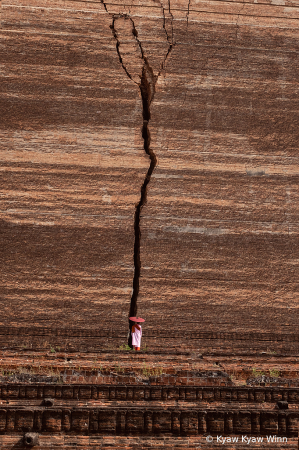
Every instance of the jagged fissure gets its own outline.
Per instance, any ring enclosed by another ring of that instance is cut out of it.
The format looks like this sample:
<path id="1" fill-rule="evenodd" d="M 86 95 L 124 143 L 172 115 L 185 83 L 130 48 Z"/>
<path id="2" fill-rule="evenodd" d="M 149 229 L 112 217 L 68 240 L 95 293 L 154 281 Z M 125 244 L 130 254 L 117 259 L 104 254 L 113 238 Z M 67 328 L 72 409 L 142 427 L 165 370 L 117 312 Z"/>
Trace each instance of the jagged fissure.
<path id="1" fill-rule="evenodd" d="M 150 147 L 150 138 L 149 123 L 151 115 L 150 114 L 150 105 L 153 99 L 155 88 L 153 71 L 150 69 L 145 58 L 145 64 L 143 68 L 140 86 L 143 110 L 143 117 L 142 136 L 144 143 L 144 149 L 150 160 L 150 165 L 143 183 L 141 187 L 141 191 L 140 200 L 136 207 L 134 225 L 135 238 L 134 247 L 134 265 L 133 290 L 130 305 L 129 316 L 137 316 L 137 302 L 139 291 L 141 269 L 140 248 L 141 241 L 140 218 L 142 208 L 146 202 L 147 196 L 147 186 L 150 181 L 152 174 L 157 163 L 157 159 L 155 154 Z"/>
<path id="2" fill-rule="evenodd" d="M 134 265 L 133 288 L 130 304 L 129 313 L 129 317 L 137 315 L 137 303 L 140 286 L 141 264 L 140 252 L 141 242 L 141 233 L 140 222 L 142 209 L 146 202 L 147 198 L 147 187 L 157 163 L 157 158 L 150 146 L 150 138 L 149 123 L 151 116 L 150 107 L 154 97 L 156 83 L 161 72 L 165 67 L 166 60 L 175 44 L 173 42 L 173 24 L 172 27 L 172 35 L 170 39 L 166 29 L 164 8 L 162 8 L 164 19 L 163 26 L 169 46 L 167 53 L 161 65 L 159 73 L 155 76 L 153 71 L 148 62 L 143 50 L 142 45 L 138 38 L 138 34 L 133 19 L 125 14 L 112 15 L 112 23 L 110 27 L 116 42 L 116 50 L 121 64 L 126 74 L 133 82 L 139 86 L 142 102 L 142 113 L 143 119 L 142 132 L 142 136 L 144 144 L 144 150 L 150 159 L 150 165 L 140 191 L 140 199 L 136 207 L 134 219 Z M 125 66 L 120 50 L 120 43 L 115 26 L 115 22 L 119 17 L 124 17 L 130 20 L 132 24 L 132 33 L 135 39 L 138 44 L 143 62 L 142 73 L 139 84 L 135 81 Z M 128 344 L 132 349 L 132 342 L 131 333 L 129 333 Z M 101 0 L 104 6 L 106 12 L 108 12 L 105 2 Z M 173 19 L 170 8 L 170 0 L 169 2 L 169 12 L 172 18 L 171 23 Z M 131 324 L 129 320 L 129 328 Z"/>
<path id="3" fill-rule="evenodd" d="M 150 66 L 146 57 L 145 57 L 141 43 L 138 38 L 138 34 L 134 22 L 131 18 L 124 15 L 113 16 L 112 23 L 110 27 L 116 42 L 116 48 L 120 63 L 126 74 L 133 82 L 139 86 L 142 102 L 142 115 L 143 119 L 142 130 L 142 136 L 144 144 L 144 150 L 150 159 L 150 165 L 140 191 L 140 200 L 136 206 L 134 220 L 134 253 L 133 257 L 134 265 L 133 288 L 130 304 L 129 313 L 129 317 L 137 315 L 137 301 L 139 293 L 141 268 L 140 248 L 141 242 L 140 220 L 142 208 L 146 202 L 147 196 L 147 186 L 150 181 L 152 174 L 157 163 L 156 156 L 150 147 L 150 134 L 148 125 L 151 117 L 150 110 L 150 106 L 154 96 L 155 90 L 155 86 L 158 76 L 154 76 L 153 70 Z M 115 21 L 120 17 L 125 17 L 131 21 L 132 27 L 132 33 L 139 47 L 143 61 L 144 61 L 140 83 L 136 83 L 128 71 L 123 61 L 120 51 L 120 42 L 115 27 Z"/>
<path id="4" fill-rule="evenodd" d="M 171 37 L 169 36 L 166 28 L 166 24 L 165 9 L 162 4 L 160 1 L 160 3 L 163 15 L 163 28 L 166 35 L 166 38 L 169 44 L 169 47 L 168 52 L 165 59 L 166 61 L 169 51 L 171 50 L 173 43 L 173 16 L 171 12 L 170 0 L 168 0 L 168 11 L 171 17 Z"/>

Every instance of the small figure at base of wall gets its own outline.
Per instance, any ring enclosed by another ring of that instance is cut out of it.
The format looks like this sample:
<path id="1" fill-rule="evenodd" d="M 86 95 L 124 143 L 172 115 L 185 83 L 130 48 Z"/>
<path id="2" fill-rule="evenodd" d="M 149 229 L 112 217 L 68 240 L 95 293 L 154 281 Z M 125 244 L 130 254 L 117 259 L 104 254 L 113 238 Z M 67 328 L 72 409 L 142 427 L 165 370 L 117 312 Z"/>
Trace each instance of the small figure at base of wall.
<path id="1" fill-rule="evenodd" d="M 129 320 L 134 323 L 131 328 L 132 344 L 133 349 L 135 349 L 135 351 L 140 351 L 141 343 L 142 332 L 142 328 L 141 323 L 145 321 L 145 320 L 139 317 L 138 318 L 134 317 L 130 317 Z"/>

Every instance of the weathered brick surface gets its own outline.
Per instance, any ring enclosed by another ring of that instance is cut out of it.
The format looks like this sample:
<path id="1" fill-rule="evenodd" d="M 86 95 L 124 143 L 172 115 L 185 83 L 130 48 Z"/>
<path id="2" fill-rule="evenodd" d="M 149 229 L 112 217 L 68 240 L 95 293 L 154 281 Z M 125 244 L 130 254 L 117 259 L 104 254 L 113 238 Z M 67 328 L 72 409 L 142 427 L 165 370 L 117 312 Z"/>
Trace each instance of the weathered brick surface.
<path id="1" fill-rule="evenodd" d="M 142 62 L 137 42 L 132 33 L 133 25 L 144 55 L 157 78 L 149 125 L 152 149 L 159 158 L 148 188 L 147 203 L 141 214 L 141 278 L 139 312 L 147 318 L 147 329 L 154 345 L 168 338 L 190 346 L 190 339 L 222 339 L 229 333 L 232 347 L 240 335 L 259 341 L 281 335 L 288 347 L 298 348 L 298 327 L 296 318 L 298 266 L 297 213 L 297 111 L 296 107 L 297 63 L 297 8 L 275 4 L 242 4 L 235 2 L 176 1 L 169 5 L 150 0 L 119 4 L 83 2 L 3 0 L 1 4 L 1 60 L 3 64 L 1 107 L 1 146 L 2 188 L 5 195 L 1 217 L 1 240 L 2 325 L 52 329 L 49 335 L 63 337 L 65 324 L 71 324 L 76 345 L 79 341 L 76 329 L 88 327 L 104 337 L 125 336 L 133 272 L 134 217 L 135 207 L 148 165 L 141 134 L 142 108 L 139 86 Z M 125 26 L 117 28 L 117 42 L 110 27 L 114 19 Z M 106 318 L 113 316 L 113 327 Z"/>
<path id="2" fill-rule="evenodd" d="M 127 318 L 133 275 L 134 215 L 149 162 L 144 150 L 142 104 L 139 85 L 144 63 L 155 81 L 155 93 L 146 124 L 158 162 L 148 187 L 147 202 L 141 212 L 141 279 L 138 312 L 146 317 L 143 340 L 153 353 L 148 357 L 128 355 L 122 367 L 106 362 L 105 369 L 86 364 L 66 365 L 70 357 L 53 360 L 59 386 L 52 373 L 47 384 L 41 374 L 25 373 L 41 365 L 18 355 L 4 362 L 2 371 L 21 369 L 29 384 L 13 384 L 13 375 L 1 374 L 0 445 L 4 448 L 22 448 L 22 435 L 29 430 L 41 433 L 41 448 L 209 448 L 205 434 L 297 436 L 298 428 L 298 362 L 271 367 L 279 376 L 270 381 L 249 379 L 261 353 L 295 356 L 299 351 L 298 309 L 298 117 L 297 94 L 298 6 L 295 1 L 259 3 L 193 0 L 100 2 L 48 0 L 1 0 L 1 94 L 0 153 L 3 200 L 0 215 L 1 287 L 0 347 L 37 350 L 59 348 L 65 351 L 98 352 L 113 346 L 112 354 L 126 340 Z M 254 362 L 237 361 L 239 381 L 249 385 L 241 389 L 233 385 L 234 370 L 224 360 L 201 364 L 202 355 L 251 355 L 258 355 Z M 277 410 L 277 400 L 289 401 L 289 410 Z M 177 353 L 161 367 L 156 363 L 172 351 Z M 51 363 L 42 361 L 44 374 Z M 254 382 L 273 386 L 256 388 Z"/>

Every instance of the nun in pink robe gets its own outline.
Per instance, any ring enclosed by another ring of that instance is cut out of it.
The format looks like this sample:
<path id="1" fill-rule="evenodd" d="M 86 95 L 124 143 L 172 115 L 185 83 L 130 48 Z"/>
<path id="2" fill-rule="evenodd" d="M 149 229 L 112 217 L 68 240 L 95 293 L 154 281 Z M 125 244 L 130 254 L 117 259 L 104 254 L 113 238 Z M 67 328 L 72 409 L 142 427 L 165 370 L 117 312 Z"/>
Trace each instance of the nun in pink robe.
<path id="1" fill-rule="evenodd" d="M 131 330 L 132 338 L 132 345 L 136 352 L 140 350 L 142 333 L 142 328 L 140 323 L 135 323 L 132 327 L 132 332 Z"/>

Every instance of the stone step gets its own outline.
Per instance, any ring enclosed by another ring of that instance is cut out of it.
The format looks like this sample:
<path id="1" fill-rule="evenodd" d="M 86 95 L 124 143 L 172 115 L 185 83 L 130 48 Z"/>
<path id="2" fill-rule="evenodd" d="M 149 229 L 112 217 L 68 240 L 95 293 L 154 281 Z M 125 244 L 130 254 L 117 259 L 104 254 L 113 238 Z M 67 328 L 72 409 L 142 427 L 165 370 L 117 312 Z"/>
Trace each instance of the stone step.
<path id="1" fill-rule="evenodd" d="M 150 353 L 140 353 L 123 351 L 95 353 L 64 353 L 56 351 L 52 348 L 53 352 L 37 352 L 29 351 L 18 353 L 7 351 L 2 353 L 0 361 L 0 382 L 26 382 L 30 383 L 41 382 L 85 383 L 100 384 L 123 384 L 130 385 L 137 384 L 191 386 L 239 386 L 243 385 L 262 386 L 269 385 L 283 387 L 299 387 L 299 358 L 283 356 L 274 354 L 265 354 L 246 356 L 219 356 L 215 357 L 189 353 L 172 354 L 166 355 Z"/>

